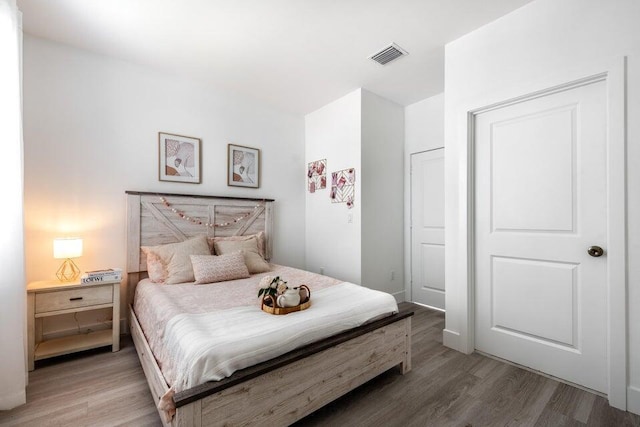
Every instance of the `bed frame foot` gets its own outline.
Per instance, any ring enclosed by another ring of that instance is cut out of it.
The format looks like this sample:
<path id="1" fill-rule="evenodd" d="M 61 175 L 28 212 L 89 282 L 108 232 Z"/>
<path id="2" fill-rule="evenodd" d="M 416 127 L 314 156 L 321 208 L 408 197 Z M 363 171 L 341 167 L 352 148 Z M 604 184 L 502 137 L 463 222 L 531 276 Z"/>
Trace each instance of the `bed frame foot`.
<path id="1" fill-rule="evenodd" d="M 400 370 L 402 375 L 404 375 L 411 371 L 412 367 L 411 360 L 411 317 L 408 317 L 405 322 L 405 357 L 403 362 L 399 364 Z"/>

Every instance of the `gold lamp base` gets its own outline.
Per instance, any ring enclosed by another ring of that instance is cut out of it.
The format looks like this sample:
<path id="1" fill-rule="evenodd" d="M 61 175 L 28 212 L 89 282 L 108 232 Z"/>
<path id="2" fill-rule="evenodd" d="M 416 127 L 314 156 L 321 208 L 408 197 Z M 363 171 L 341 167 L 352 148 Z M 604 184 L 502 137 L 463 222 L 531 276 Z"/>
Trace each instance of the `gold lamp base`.
<path id="1" fill-rule="evenodd" d="M 77 266 L 71 259 L 67 258 L 59 268 L 56 273 L 58 279 L 63 282 L 70 282 L 75 280 L 80 275 L 80 271 Z"/>

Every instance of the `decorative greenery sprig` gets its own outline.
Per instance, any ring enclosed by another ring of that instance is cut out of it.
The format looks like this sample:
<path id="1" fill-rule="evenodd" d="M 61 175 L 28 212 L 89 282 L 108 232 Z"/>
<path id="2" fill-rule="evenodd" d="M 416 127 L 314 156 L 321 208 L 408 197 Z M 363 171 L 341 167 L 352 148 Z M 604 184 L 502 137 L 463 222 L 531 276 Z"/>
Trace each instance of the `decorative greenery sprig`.
<path id="1" fill-rule="evenodd" d="M 258 292 L 258 297 L 264 295 L 268 295 L 274 297 L 282 294 L 288 289 L 287 282 L 281 279 L 280 276 L 273 277 L 269 276 L 265 276 L 260 282 L 260 288 Z"/>

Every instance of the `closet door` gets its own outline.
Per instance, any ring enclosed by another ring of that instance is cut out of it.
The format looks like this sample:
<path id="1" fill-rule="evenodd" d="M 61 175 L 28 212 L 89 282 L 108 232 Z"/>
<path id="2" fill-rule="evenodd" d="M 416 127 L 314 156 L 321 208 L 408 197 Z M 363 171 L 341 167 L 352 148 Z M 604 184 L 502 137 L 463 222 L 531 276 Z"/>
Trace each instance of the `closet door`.
<path id="1" fill-rule="evenodd" d="M 444 253 L 444 149 L 437 149 L 411 155 L 411 235 L 412 301 L 439 309 L 444 310 L 445 306 Z"/>

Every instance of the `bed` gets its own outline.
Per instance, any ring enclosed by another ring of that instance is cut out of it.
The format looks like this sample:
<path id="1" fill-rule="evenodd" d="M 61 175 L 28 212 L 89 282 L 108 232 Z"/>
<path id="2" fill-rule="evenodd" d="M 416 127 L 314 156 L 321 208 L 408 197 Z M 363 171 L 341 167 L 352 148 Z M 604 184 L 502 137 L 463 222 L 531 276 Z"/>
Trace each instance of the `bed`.
<path id="1" fill-rule="evenodd" d="M 412 313 L 402 311 L 392 315 L 377 318 L 363 325 L 343 331 L 293 349 L 283 354 L 241 369 L 219 380 L 192 385 L 171 395 L 170 388 L 152 351 L 158 344 L 146 337 L 134 308 L 134 298 L 138 284 L 142 295 L 148 280 L 146 254 L 140 247 L 180 242 L 202 234 L 212 237 L 242 236 L 264 233 L 264 259 L 271 259 L 274 200 L 149 193 L 127 191 L 127 293 L 129 305 L 129 328 L 153 397 L 158 402 L 169 395 L 176 414 L 169 421 L 159 409 L 165 426 L 254 425 L 289 425 L 378 375 L 398 365 L 403 375 L 411 369 L 410 334 Z M 322 289 L 325 285 L 337 288 L 330 278 L 321 276 L 317 288 Z M 273 266 L 282 275 L 294 275 L 299 273 L 285 267 Z"/>

